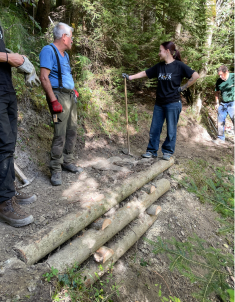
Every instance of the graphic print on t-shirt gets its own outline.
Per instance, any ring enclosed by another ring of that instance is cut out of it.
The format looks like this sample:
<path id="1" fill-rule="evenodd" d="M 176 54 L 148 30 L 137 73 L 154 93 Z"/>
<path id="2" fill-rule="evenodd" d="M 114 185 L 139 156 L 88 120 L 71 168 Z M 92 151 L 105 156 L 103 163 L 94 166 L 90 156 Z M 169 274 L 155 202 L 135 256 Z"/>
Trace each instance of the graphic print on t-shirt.
<path id="1" fill-rule="evenodd" d="M 171 80 L 171 77 L 172 73 L 159 73 L 158 80 Z"/>

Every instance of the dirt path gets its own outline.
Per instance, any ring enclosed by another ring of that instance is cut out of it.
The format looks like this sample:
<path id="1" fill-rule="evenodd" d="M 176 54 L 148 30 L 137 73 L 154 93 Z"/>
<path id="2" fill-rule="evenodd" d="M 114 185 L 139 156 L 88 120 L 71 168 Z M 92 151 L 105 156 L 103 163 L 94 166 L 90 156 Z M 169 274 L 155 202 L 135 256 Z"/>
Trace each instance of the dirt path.
<path id="1" fill-rule="evenodd" d="M 135 172 L 148 169 L 148 166 L 158 159 L 140 161 L 139 165 L 133 166 L 131 157 L 124 155 L 121 151 L 123 147 L 121 137 L 116 140 L 105 137 L 93 138 L 87 134 L 85 141 L 78 141 L 78 147 L 76 157 L 77 164 L 85 169 L 79 176 L 63 171 L 63 185 L 58 187 L 51 186 L 47 167 L 42 167 L 32 184 L 26 188 L 24 192 L 37 194 L 38 200 L 33 204 L 26 206 L 27 210 L 33 214 L 35 220 L 33 224 L 19 229 L 0 223 L 0 300 L 9 302 L 16 301 L 50 301 L 50 291 L 54 291 L 50 284 L 42 282 L 42 275 L 47 269 L 42 262 L 27 268 L 20 260 L 15 260 L 16 255 L 13 249 L 15 243 L 27 239 L 39 230 L 69 213 L 77 211 L 99 197 L 105 189 L 122 182 Z M 223 248 L 224 240 L 216 234 L 219 224 L 216 220 L 217 215 L 210 206 L 201 204 L 195 196 L 180 188 L 174 177 L 181 178 L 184 172 L 184 167 L 189 159 L 199 158 L 215 166 L 225 166 L 229 171 L 233 169 L 232 155 L 234 150 L 231 142 L 218 146 L 212 143 L 206 130 L 186 114 L 184 108 L 179 125 L 175 156 L 175 165 L 161 175 L 171 181 L 171 190 L 159 199 L 156 203 L 162 206 L 162 211 L 157 220 L 144 236 L 151 240 L 156 240 L 157 236 L 167 239 L 174 237 L 182 241 L 195 233 L 209 242 L 213 246 Z M 169 272 L 167 258 L 154 255 L 151 246 L 141 239 L 126 255 L 119 260 L 114 269 L 114 281 L 120 284 L 120 297 L 115 297 L 116 301 L 124 301 L 155 302 L 162 301 L 157 297 L 158 289 L 154 284 L 161 284 L 163 293 L 167 296 L 170 290 L 172 294 L 179 297 L 183 301 L 197 301 L 189 295 L 194 291 L 195 284 L 191 284 L 178 274 Z M 29 177 L 33 177 L 38 170 L 38 166 L 30 160 L 30 148 L 22 149 L 19 144 L 16 151 L 16 161 Z M 141 154 L 145 152 L 148 140 L 148 128 L 139 136 L 131 136 L 131 150 L 137 160 L 141 160 Z M 111 157 L 115 163 L 109 169 L 96 164 L 102 160 L 107 162 Z M 27 127 L 23 125 L 19 131 L 20 137 Z M 146 266 L 140 266 L 141 259 L 145 260 Z M 38 140 L 34 149 L 41 144 Z M 50 158 L 45 150 L 44 157 Z M 120 164 L 124 159 L 125 163 Z"/>

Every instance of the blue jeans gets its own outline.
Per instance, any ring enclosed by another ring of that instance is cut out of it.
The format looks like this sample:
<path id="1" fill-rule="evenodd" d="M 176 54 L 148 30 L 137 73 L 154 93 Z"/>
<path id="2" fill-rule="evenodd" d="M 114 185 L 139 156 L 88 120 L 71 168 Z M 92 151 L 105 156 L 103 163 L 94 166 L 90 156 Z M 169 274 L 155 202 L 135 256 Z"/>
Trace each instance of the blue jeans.
<path id="1" fill-rule="evenodd" d="M 218 109 L 218 138 L 225 140 L 224 129 L 225 125 L 225 121 L 228 113 L 234 125 L 234 102 L 224 103 L 222 101 Z"/>
<path id="2" fill-rule="evenodd" d="M 162 153 L 168 153 L 173 154 L 175 150 L 176 137 L 177 131 L 177 125 L 179 117 L 182 107 L 181 101 L 177 102 L 171 103 L 159 106 L 160 105 L 155 105 L 153 115 L 152 122 L 150 130 L 150 134 L 149 143 L 147 148 L 147 152 L 151 152 L 155 156 L 157 156 L 157 152 L 159 148 L 160 136 L 162 131 L 162 127 L 166 118 L 167 128 L 167 136 L 162 146 Z"/>

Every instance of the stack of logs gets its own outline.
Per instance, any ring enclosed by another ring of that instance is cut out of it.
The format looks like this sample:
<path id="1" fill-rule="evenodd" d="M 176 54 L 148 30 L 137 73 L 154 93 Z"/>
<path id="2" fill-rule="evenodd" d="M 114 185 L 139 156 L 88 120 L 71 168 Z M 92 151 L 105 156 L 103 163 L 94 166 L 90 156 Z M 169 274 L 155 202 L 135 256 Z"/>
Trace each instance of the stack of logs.
<path id="1" fill-rule="evenodd" d="M 153 164 L 147 171 L 143 171 L 127 179 L 124 184 L 115 186 L 112 190 L 105 192 L 102 200 L 96 202 L 88 208 L 78 213 L 70 214 L 60 219 L 55 223 L 46 227 L 35 234 L 27 243 L 23 242 L 18 243 L 14 248 L 20 259 L 29 265 L 34 264 L 89 225 L 92 227 L 84 232 L 82 236 L 76 238 L 62 248 L 47 259 L 46 263 L 51 267 L 57 268 L 61 273 L 75 264 L 80 264 L 93 254 L 95 259 L 98 264 L 92 264 L 83 273 L 86 280 L 86 285 L 90 285 L 94 282 L 109 269 L 110 265 L 114 264 L 148 229 L 155 221 L 159 212 L 161 211 L 161 207 L 156 205 L 152 205 L 157 199 L 170 189 L 170 182 L 164 178 L 156 182 L 156 186 L 152 186 L 149 193 L 144 192 L 138 197 L 127 203 L 122 207 L 115 211 L 114 216 L 104 219 L 100 217 L 147 183 L 174 164 L 173 157 L 168 161 L 160 160 Z M 124 237 L 117 240 L 108 247 L 103 245 L 135 219 L 136 224 L 126 232 Z M 99 271 L 99 263 L 102 262 L 103 271 Z"/>

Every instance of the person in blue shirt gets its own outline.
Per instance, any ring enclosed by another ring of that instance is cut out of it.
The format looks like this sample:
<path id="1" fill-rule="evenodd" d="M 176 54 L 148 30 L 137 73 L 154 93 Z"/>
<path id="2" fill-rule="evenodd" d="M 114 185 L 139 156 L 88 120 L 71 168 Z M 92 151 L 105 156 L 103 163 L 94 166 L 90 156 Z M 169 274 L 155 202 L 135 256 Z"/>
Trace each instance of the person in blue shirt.
<path id="1" fill-rule="evenodd" d="M 51 183 L 56 186 L 62 184 L 62 179 L 61 172 L 62 168 L 73 173 L 79 173 L 83 170 L 73 164 L 74 158 L 73 153 L 75 146 L 77 135 L 77 109 L 76 102 L 77 93 L 74 87 L 74 83 L 71 71 L 69 57 L 66 51 L 71 49 L 73 41 L 72 33 L 74 29 L 64 23 L 59 23 L 53 28 L 54 42 L 44 47 L 43 48 L 40 54 L 40 78 L 43 88 L 45 91 L 49 108 L 53 117 L 54 125 L 54 136 L 52 141 L 50 167 L 51 173 Z"/>
<path id="2" fill-rule="evenodd" d="M 163 160 L 169 160 L 174 153 L 176 140 L 177 128 L 177 124 L 182 107 L 180 95 L 180 92 L 185 90 L 190 86 L 195 83 L 199 76 L 197 72 L 193 70 L 181 61 L 180 52 L 176 48 L 174 43 L 170 41 L 160 44 L 159 55 L 161 62 L 146 70 L 133 75 L 122 74 L 123 77 L 132 80 L 147 77 L 150 79 L 157 78 L 158 82 L 156 97 L 156 103 L 155 103 L 150 133 L 149 143 L 147 147 L 146 153 L 141 156 L 145 158 L 157 157 L 157 153 L 159 148 L 160 138 L 164 121 L 166 120 L 167 128 L 167 136 L 162 146 Z M 185 85 L 181 86 L 181 82 L 183 78 L 189 78 L 188 82 Z"/>

